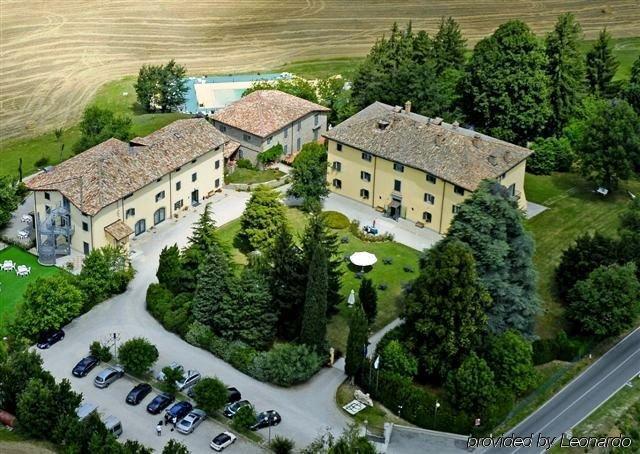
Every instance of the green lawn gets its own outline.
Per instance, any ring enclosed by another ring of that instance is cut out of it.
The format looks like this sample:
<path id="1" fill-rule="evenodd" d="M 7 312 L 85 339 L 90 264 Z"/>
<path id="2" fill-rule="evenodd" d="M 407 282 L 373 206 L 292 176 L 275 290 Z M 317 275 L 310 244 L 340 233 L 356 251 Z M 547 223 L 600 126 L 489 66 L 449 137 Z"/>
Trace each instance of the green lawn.
<path id="1" fill-rule="evenodd" d="M 539 293 L 543 301 L 543 311 L 538 318 L 537 334 L 544 338 L 554 336 L 563 326 L 562 317 L 563 309 L 553 292 L 553 274 L 563 251 L 581 234 L 587 232 L 600 231 L 606 234 L 615 235 L 619 223 L 618 219 L 630 200 L 626 193 L 627 189 L 636 194 L 640 194 L 640 181 L 636 180 L 621 184 L 620 190 L 613 194 L 603 197 L 593 193 L 594 186 L 576 174 L 568 173 L 557 173 L 549 176 L 538 176 L 527 174 L 525 178 L 525 192 L 528 200 L 547 206 L 549 210 L 526 222 L 527 227 L 533 234 L 536 244 L 534 263 L 539 275 Z"/>
<path id="2" fill-rule="evenodd" d="M 63 271 L 56 267 L 46 267 L 39 264 L 35 256 L 15 246 L 10 246 L 0 252 L 0 264 L 7 260 L 11 260 L 19 265 L 25 265 L 31 268 L 31 275 L 24 277 L 19 277 L 13 272 L 0 271 L 0 333 L 4 333 L 8 322 L 12 320 L 15 314 L 17 307 L 22 300 L 22 296 L 28 284 L 36 280 L 37 277 L 52 275 Z"/>
<path id="3" fill-rule="evenodd" d="M 80 136 L 78 124 L 64 130 L 61 140 L 57 141 L 53 131 L 35 137 L 18 139 L 2 143 L 0 157 L 0 176 L 5 175 L 18 176 L 19 159 L 23 158 L 23 172 L 25 176 L 35 172 L 37 168 L 35 162 L 45 156 L 49 161 L 49 165 L 54 165 L 73 156 L 73 146 Z M 105 84 L 97 93 L 93 100 L 92 104 L 111 109 L 118 114 L 131 116 L 132 120 L 132 132 L 134 136 L 144 136 L 178 119 L 187 117 L 187 115 L 177 113 L 157 114 L 143 114 L 137 106 L 136 94 L 133 86 L 135 79 L 132 75 L 120 80 Z M 127 96 L 122 95 L 126 92 Z"/>
<path id="4" fill-rule="evenodd" d="M 286 173 L 276 169 L 257 170 L 242 168 L 238 168 L 226 177 L 227 183 L 248 184 L 263 183 L 278 179 Z"/>
<path id="5" fill-rule="evenodd" d="M 283 71 L 290 72 L 299 76 L 310 79 L 323 78 L 339 74 L 344 78 L 349 79 L 353 78 L 359 64 L 364 61 L 364 57 L 339 57 L 341 58 L 305 60 L 286 63 L 274 71 Z"/>
<path id="6" fill-rule="evenodd" d="M 383 291 L 378 289 L 378 316 L 371 329 L 373 333 L 393 320 L 399 315 L 401 308 L 399 303 L 403 284 L 411 281 L 417 277 L 419 252 L 401 244 L 393 242 L 371 243 L 364 243 L 352 235 L 347 229 L 337 231 L 339 238 L 347 237 L 349 242 L 340 246 L 340 254 L 344 255 L 359 251 L 368 251 L 378 256 L 378 263 L 366 272 L 366 276 L 372 279 L 375 285 L 386 284 L 388 288 Z M 342 291 L 343 301 L 339 306 L 339 313 L 332 318 L 328 327 L 327 337 L 331 345 L 344 352 L 348 333 L 348 323 L 347 319 L 349 310 L 346 304 L 346 300 L 352 288 L 357 293 L 360 283 L 354 274 L 360 270 L 345 262 L 343 266 L 344 272 L 342 283 Z M 235 262 L 243 265 L 247 263 L 247 258 L 234 244 L 234 239 L 240 229 L 240 220 L 237 219 L 220 227 L 218 231 L 221 239 L 231 247 L 232 256 Z M 287 217 L 293 232 L 297 235 L 301 234 L 306 224 L 305 214 L 294 208 L 287 208 Z M 383 258 L 391 258 L 393 263 L 389 265 L 383 264 Z M 411 272 L 404 271 L 404 267 L 412 268 Z"/>

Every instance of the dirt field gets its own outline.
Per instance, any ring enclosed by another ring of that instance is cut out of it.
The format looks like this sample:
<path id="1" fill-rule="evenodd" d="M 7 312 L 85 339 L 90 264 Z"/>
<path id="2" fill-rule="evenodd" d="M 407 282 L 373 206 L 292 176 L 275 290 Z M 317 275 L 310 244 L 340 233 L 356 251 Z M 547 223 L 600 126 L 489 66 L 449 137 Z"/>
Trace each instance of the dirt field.
<path id="1" fill-rule="evenodd" d="M 550 0 L 546 1 L 506 0 L 285 0 L 153 0 L 62 0 L 48 1 L 0 0 L 0 139 L 32 135 L 70 124 L 78 118 L 82 109 L 102 83 L 136 72 L 142 63 L 158 63 L 173 58 L 186 65 L 190 73 L 199 74 L 259 70 L 298 60 L 365 54 L 373 41 L 395 21 L 403 23 L 412 20 L 416 29 L 434 30 L 441 16 L 450 14 L 459 21 L 471 44 L 489 33 L 499 24 L 515 16 L 526 21 L 538 32 L 549 30 L 559 12 L 574 11 L 585 30 L 587 38 L 592 38 L 605 24 L 616 38 L 635 35 L 640 21 L 640 0 Z"/>

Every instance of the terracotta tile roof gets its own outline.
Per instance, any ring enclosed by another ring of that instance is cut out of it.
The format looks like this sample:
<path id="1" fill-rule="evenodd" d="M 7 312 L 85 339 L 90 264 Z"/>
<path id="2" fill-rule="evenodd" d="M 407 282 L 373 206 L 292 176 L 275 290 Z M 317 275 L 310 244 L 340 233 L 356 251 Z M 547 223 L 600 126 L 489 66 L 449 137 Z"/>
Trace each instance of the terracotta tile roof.
<path id="1" fill-rule="evenodd" d="M 239 148 L 241 144 L 238 142 L 231 140 L 227 140 L 229 141 L 225 143 L 223 155 L 225 159 L 228 158 L 234 154 Z"/>
<path id="2" fill-rule="evenodd" d="M 525 148 L 481 134 L 471 130 L 443 122 L 440 118 L 433 119 L 412 113 L 407 113 L 396 107 L 376 102 L 325 133 L 325 137 L 383 158 L 409 166 L 432 174 L 440 178 L 469 190 L 475 190 L 483 179 L 496 178 L 527 158 L 532 152 Z"/>
<path id="3" fill-rule="evenodd" d="M 132 139 L 130 144 L 113 138 L 91 148 L 43 173 L 32 178 L 26 184 L 31 190 L 57 190 L 67 197 L 80 210 L 90 215 L 94 215 L 104 207 L 137 190 L 190 161 L 224 144 L 229 139 L 204 119 L 186 119 L 176 121 L 145 137 Z"/>
<path id="4" fill-rule="evenodd" d="M 121 220 L 119 220 L 105 227 L 104 230 L 115 239 L 118 241 L 120 241 L 134 233 L 133 229 L 126 224 Z"/>
<path id="5" fill-rule="evenodd" d="M 313 112 L 330 112 L 328 108 L 277 90 L 258 90 L 222 109 L 216 111 L 212 118 L 216 121 L 260 137 L 266 137 L 278 131 L 293 122 Z"/>

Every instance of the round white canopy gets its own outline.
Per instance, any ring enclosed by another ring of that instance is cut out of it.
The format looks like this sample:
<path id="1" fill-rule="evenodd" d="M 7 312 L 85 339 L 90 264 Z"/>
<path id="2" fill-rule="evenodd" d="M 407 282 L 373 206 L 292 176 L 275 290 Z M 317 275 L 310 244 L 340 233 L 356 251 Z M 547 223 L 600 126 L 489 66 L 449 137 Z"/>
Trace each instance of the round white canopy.
<path id="1" fill-rule="evenodd" d="M 373 254 L 366 252 L 356 252 L 350 256 L 350 261 L 355 265 L 364 267 L 365 266 L 371 266 L 377 262 L 377 257 Z"/>

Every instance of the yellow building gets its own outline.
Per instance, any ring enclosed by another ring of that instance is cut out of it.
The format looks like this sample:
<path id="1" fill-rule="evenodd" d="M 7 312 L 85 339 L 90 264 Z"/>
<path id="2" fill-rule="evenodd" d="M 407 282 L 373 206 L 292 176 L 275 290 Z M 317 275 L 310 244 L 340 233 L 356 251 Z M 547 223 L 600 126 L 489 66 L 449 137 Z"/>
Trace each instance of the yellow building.
<path id="1" fill-rule="evenodd" d="M 36 236 L 39 259 L 42 264 L 54 264 L 56 256 L 68 255 L 73 250 L 86 255 L 93 249 L 109 245 L 120 245 L 128 249 L 130 236 L 140 234 L 172 217 L 179 211 L 198 204 L 223 187 L 224 156 L 229 149 L 237 149 L 239 144 L 231 141 L 203 118 L 177 121 L 145 137 L 139 137 L 126 142 L 112 138 L 30 179 L 26 184 L 32 190 L 36 219 Z"/>
<path id="2" fill-rule="evenodd" d="M 528 149 L 463 128 L 458 125 L 443 122 L 441 118 L 428 118 L 411 112 L 411 103 L 407 103 L 404 109 L 376 102 L 327 132 L 329 168 L 327 178 L 331 191 L 364 203 L 395 219 L 401 217 L 441 233 L 446 232 L 459 206 L 478 186 L 483 179 L 496 179 L 510 191 L 522 209 L 526 209 L 524 182 L 526 158 L 532 153 Z"/>

